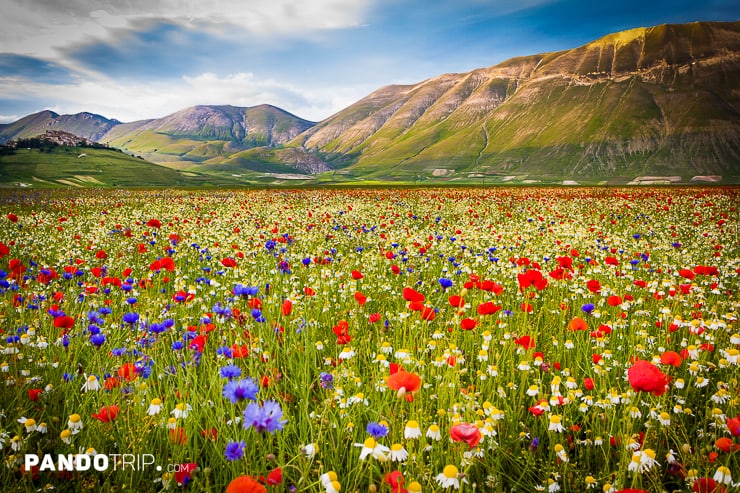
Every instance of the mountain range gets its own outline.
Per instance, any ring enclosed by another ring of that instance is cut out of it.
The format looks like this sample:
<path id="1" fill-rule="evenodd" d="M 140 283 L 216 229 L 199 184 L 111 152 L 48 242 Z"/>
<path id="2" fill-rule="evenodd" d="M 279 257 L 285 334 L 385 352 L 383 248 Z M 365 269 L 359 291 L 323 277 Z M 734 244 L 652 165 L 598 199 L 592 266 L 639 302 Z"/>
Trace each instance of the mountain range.
<path id="1" fill-rule="evenodd" d="M 228 106 L 195 106 L 159 119 L 123 123 L 88 113 L 61 116 L 47 110 L 0 127 L 0 142 L 40 134 L 49 129 L 64 130 L 177 170 L 231 178 L 234 183 L 292 179 L 310 183 L 450 182 L 455 183 L 624 183 L 713 181 L 740 182 L 740 22 L 696 22 L 634 29 L 612 34 L 574 49 L 511 59 L 494 66 L 457 74 L 444 74 L 415 84 L 384 86 L 321 122 L 312 123 L 268 104 L 247 108 Z"/>

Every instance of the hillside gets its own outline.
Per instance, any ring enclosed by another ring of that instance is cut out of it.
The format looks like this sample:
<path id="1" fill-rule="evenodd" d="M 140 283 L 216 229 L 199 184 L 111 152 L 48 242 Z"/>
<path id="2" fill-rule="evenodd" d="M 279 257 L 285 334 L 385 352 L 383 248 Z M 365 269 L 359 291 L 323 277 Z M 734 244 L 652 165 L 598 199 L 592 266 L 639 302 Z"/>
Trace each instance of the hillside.
<path id="1" fill-rule="evenodd" d="M 573 50 L 512 59 L 496 66 L 460 74 L 446 74 L 412 85 L 383 87 L 300 135 L 292 144 L 321 157 L 332 167 L 343 169 L 345 179 L 420 180 L 558 181 L 562 180 L 625 183 L 643 175 L 678 176 L 683 182 L 701 174 L 740 178 L 740 93 L 736 82 L 740 79 L 740 23 L 696 23 L 681 25 L 666 25 L 615 33 Z"/>
<path id="2" fill-rule="evenodd" d="M 49 110 L 45 110 L 25 117 L 15 122 L 7 124 L 0 124 L 0 145 L 12 139 L 28 138 L 41 135 L 48 131 L 64 131 L 92 141 L 99 141 L 107 131 L 120 123 L 116 120 L 111 120 L 101 116 L 85 112 L 72 115 L 60 115 Z"/>
<path id="3" fill-rule="evenodd" d="M 175 167 L 186 168 L 208 161 L 218 163 L 225 161 L 233 154 L 256 147 L 276 147 L 289 141 L 315 124 L 273 106 L 261 105 L 253 107 L 215 106 L 195 106 L 158 119 L 140 121 L 118 125 L 101 137 L 100 141 L 128 152 L 143 156 L 149 160 Z"/>
<path id="4" fill-rule="evenodd" d="M 148 187 L 223 185 L 230 184 L 232 180 L 194 173 L 183 173 L 136 158 L 115 150 L 65 146 L 53 146 L 45 149 L 19 149 L 9 154 L 7 150 L 0 154 L 0 187 L 45 188 L 70 187 Z"/>

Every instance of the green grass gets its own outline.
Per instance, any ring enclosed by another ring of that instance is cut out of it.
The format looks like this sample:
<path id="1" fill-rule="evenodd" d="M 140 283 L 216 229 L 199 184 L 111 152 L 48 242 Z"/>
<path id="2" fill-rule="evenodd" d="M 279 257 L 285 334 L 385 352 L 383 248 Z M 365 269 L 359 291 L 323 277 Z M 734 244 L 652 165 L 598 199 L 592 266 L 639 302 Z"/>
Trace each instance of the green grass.
<path id="1" fill-rule="evenodd" d="M 46 153 L 36 149 L 18 149 L 13 154 L 0 156 L 0 183 L 6 187 L 53 188 L 68 187 L 149 187 L 182 186 L 202 186 L 208 184 L 229 184 L 227 180 L 200 174 L 193 176 L 187 176 L 177 171 L 113 150 L 59 146 Z"/>

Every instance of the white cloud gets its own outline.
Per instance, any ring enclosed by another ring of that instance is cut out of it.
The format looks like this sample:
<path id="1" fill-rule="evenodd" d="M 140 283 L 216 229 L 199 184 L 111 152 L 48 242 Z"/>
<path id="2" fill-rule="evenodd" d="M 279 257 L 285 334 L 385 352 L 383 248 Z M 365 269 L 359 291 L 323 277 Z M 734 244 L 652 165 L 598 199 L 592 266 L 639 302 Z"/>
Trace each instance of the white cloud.
<path id="1" fill-rule="evenodd" d="M 360 25 L 370 0 L 156 0 L 101 1 L 81 0 L 6 0 L 3 10 L 3 28 L 0 32 L 0 45 L 3 51 L 42 57 L 50 57 L 58 54 L 61 48 L 97 41 L 113 41 L 124 32 L 144 30 L 154 22 L 164 21 L 194 29 L 205 29 L 213 33 L 224 32 L 228 26 L 254 34 L 295 36 L 317 30 L 345 28 Z"/>
<path id="2" fill-rule="evenodd" d="M 7 123 L 11 123 L 16 121 L 23 117 L 22 116 L 16 115 L 0 115 L 0 124 Z"/>
<path id="3" fill-rule="evenodd" d="M 280 81 L 256 78 L 254 74 L 241 72 L 221 77 L 211 73 L 164 82 L 124 82 L 93 75 L 74 83 L 62 85 L 0 78 L 0 98 L 16 100 L 49 100 L 57 102 L 51 109 L 59 114 L 87 111 L 126 122 L 144 119 L 159 118 L 193 105 L 204 104 L 244 106 L 271 104 L 308 120 L 319 121 L 342 109 L 372 91 L 374 87 L 321 86 L 304 88 Z"/>

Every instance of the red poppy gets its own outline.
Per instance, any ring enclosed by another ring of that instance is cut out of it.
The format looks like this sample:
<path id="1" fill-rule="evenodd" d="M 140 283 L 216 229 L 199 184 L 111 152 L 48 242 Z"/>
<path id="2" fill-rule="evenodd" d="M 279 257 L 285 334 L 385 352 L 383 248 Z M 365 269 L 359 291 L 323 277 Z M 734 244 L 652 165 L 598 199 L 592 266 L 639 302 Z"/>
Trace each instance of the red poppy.
<path id="1" fill-rule="evenodd" d="M 169 430 L 169 439 L 170 443 L 177 445 L 184 445 L 187 441 L 187 437 L 185 429 L 181 427 L 177 427 Z"/>
<path id="2" fill-rule="evenodd" d="M 304 294 L 308 296 L 314 296 L 316 293 L 316 291 L 310 287 L 304 287 Z"/>
<path id="3" fill-rule="evenodd" d="M 166 270 L 171 272 L 175 270 L 175 264 L 172 258 L 168 257 L 163 258 L 159 259 L 154 262 L 150 265 L 150 270 L 155 271 Z"/>
<path id="4" fill-rule="evenodd" d="M 182 485 L 186 485 L 190 480 L 191 473 L 197 469 L 197 463 L 185 463 L 183 464 L 179 464 L 175 469 L 174 479 L 178 484 Z M 264 488 L 263 490 L 254 490 L 265 492 Z M 235 493 L 240 490 L 234 490 Z"/>
<path id="5" fill-rule="evenodd" d="M 156 219 L 151 219 L 145 224 L 149 227 L 156 228 L 160 228 L 162 224 L 161 221 L 160 221 Z"/>
<path id="6" fill-rule="evenodd" d="M 243 475 L 232 480 L 226 487 L 226 493 L 266 493 L 267 491 L 265 487 L 260 483 L 249 476 Z"/>
<path id="7" fill-rule="evenodd" d="M 282 314 L 283 316 L 287 316 L 291 314 L 292 308 L 292 301 L 288 299 L 286 299 L 283 303 L 281 308 Z"/>
<path id="8" fill-rule="evenodd" d="M 228 257 L 221 260 L 221 264 L 225 267 L 227 267 L 232 268 L 237 266 L 237 262 L 232 258 Z"/>
<path id="9" fill-rule="evenodd" d="M 197 335 L 193 340 L 190 344 L 189 343 L 188 349 L 195 349 L 200 353 L 204 352 L 203 351 L 204 346 L 207 339 L 202 335 Z"/>
<path id="10" fill-rule="evenodd" d="M 614 257 L 606 257 L 604 260 L 604 262 L 608 265 L 618 266 L 619 265 L 619 261 Z"/>
<path id="11" fill-rule="evenodd" d="M 398 370 L 387 378 L 386 382 L 389 388 L 396 391 L 398 396 L 401 397 L 405 396 L 405 399 L 410 402 L 413 401 L 412 393 L 418 390 L 421 385 L 421 378 L 416 374 L 402 370 Z"/>
<path id="12" fill-rule="evenodd" d="M 403 476 L 401 472 L 396 470 L 392 472 L 388 473 L 384 476 L 384 482 L 389 484 L 391 487 L 391 493 L 407 493 L 407 489 L 403 488 L 404 480 Z"/>
<path id="13" fill-rule="evenodd" d="M 623 303 L 623 299 L 619 296 L 615 295 L 612 295 L 607 298 L 607 303 L 611 306 L 615 307 L 620 305 Z"/>
<path id="14" fill-rule="evenodd" d="M 127 381 L 131 381 L 135 380 L 138 376 L 135 365 L 131 363 L 124 363 L 117 371 L 118 375 L 123 379 Z"/>
<path id="15" fill-rule="evenodd" d="M 680 269 L 679 271 L 679 275 L 684 278 L 689 280 L 693 280 L 695 277 L 695 273 L 692 271 L 688 269 Z"/>
<path id="16" fill-rule="evenodd" d="M 647 491 L 642 489 L 626 488 L 624 489 L 619 490 L 615 493 L 651 493 Z"/>
<path id="17" fill-rule="evenodd" d="M 479 429 L 474 424 L 462 423 L 461 424 L 455 425 L 450 428 L 450 436 L 452 440 L 459 442 L 465 442 L 469 445 L 470 449 L 474 448 L 482 439 L 482 435 Z"/>
<path id="18" fill-rule="evenodd" d="M 465 304 L 464 300 L 461 296 L 455 295 L 451 295 L 448 299 L 449 304 L 453 307 L 458 308 L 462 308 Z"/>
<path id="19" fill-rule="evenodd" d="M 352 278 L 356 280 L 364 279 L 363 278 L 364 276 L 363 275 L 360 271 L 356 270 L 352 270 L 351 273 Z"/>
<path id="20" fill-rule="evenodd" d="M 703 477 L 697 479 L 692 486 L 692 491 L 695 493 L 726 493 L 726 488 L 721 484 L 716 482 L 713 478 Z"/>
<path id="21" fill-rule="evenodd" d="M 482 303 L 478 306 L 477 311 L 479 315 L 489 315 L 494 314 L 502 308 L 500 305 L 496 305 L 491 301 Z"/>
<path id="22" fill-rule="evenodd" d="M 733 443 L 731 439 L 727 437 L 719 437 L 715 442 L 715 446 L 722 451 L 728 453 L 740 449 L 740 445 Z"/>
<path id="23" fill-rule="evenodd" d="M 665 365 L 670 365 L 675 367 L 679 367 L 682 363 L 682 359 L 680 355 L 674 351 L 666 351 L 661 354 L 661 363 Z"/>
<path id="24" fill-rule="evenodd" d="M 8 213 L 7 215 L 7 219 L 14 223 L 17 223 L 18 221 L 18 217 L 16 214 L 12 213 Z"/>
<path id="25" fill-rule="evenodd" d="M 19 259 L 11 259 L 8 264 L 10 272 L 8 277 L 17 281 L 21 280 L 23 272 L 25 272 L 26 268 Z"/>
<path id="26" fill-rule="evenodd" d="M 638 392 L 642 391 L 651 393 L 656 396 L 660 396 L 667 390 L 668 384 L 668 376 L 659 370 L 656 366 L 649 362 L 644 360 L 638 360 L 628 369 L 628 380 L 633 389 Z"/>
<path id="27" fill-rule="evenodd" d="M 104 384 L 104 388 L 108 391 L 112 390 L 120 386 L 120 381 L 117 377 L 111 376 L 107 378 L 106 377 Z"/>
<path id="28" fill-rule="evenodd" d="M 434 320 L 436 316 L 436 313 L 433 307 L 424 307 L 421 311 L 421 317 L 423 320 L 430 321 Z"/>
<path id="29" fill-rule="evenodd" d="M 374 323 L 378 321 L 382 318 L 382 315 L 379 313 L 372 313 L 368 318 L 369 323 Z"/>
<path id="30" fill-rule="evenodd" d="M 589 280 L 586 285 L 587 288 L 590 292 L 595 293 L 599 293 L 601 289 L 600 281 L 596 280 Z"/>
<path id="31" fill-rule="evenodd" d="M 566 270 L 562 268 L 557 268 L 556 270 L 550 271 L 548 275 L 552 278 L 556 280 L 561 280 L 565 279 L 567 280 L 572 279 L 572 275 Z"/>
<path id="32" fill-rule="evenodd" d="M 584 387 L 588 390 L 590 391 L 594 389 L 594 382 L 592 378 L 588 377 L 587 377 L 585 378 L 584 379 Z"/>
<path id="33" fill-rule="evenodd" d="M 107 423 L 112 421 L 116 419 L 119 413 L 119 406 L 115 405 L 101 407 L 98 413 L 90 415 L 94 418 L 102 422 Z"/>
<path id="34" fill-rule="evenodd" d="M 730 433 L 734 436 L 740 436 L 740 414 L 736 417 L 727 419 L 726 424 Z"/>
<path id="35" fill-rule="evenodd" d="M 461 320 L 461 328 L 464 330 L 470 330 L 474 329 L 477 325 L 477 321 L 474 319 L 468 318 L 464 318 L 466 319 Z"/>
<path id="36" fill-rule="evenodd" d="M 561 256 L 556 258 L 557 261 L 559 266 L 564 269 L 572 270 L 572 258 L 570 257 Z"/>
<path id="37" fill-rule="evenodd" d="M 74 326 L 75 320 L 74 318 L 69 316 L 63 315 L 64 316 L 55 317 L 53 323 L 55 327 L 64 329 L 68 329 Z"/>
<path id="38" fill-rule="evenodd" d="M 408 308 L 409 310 L 414 311 L 420 311 L 424 309 L 425 307 L 423 301 L 414 301 L 409 303 Z"/>
<path id="39" fill-rule="evenodd" d="M 349 328 L 348 322 L 344 320 L 340 320 L 332 329 L 337 337 L 337 344 L 342 345 L 346 344 L 350 342 L 352 338 L 349 334 L 348 330 Z"/>
<path id="40" fill-rule="evenodd" d="M 588 326 L 587 322 L 583 319 L 579 317 L 575 317 L 569 322 L 568 326 L 570 331 L 581 331 L 588 330 Z"/>
<path id="41" fill-rule="evenodd" d="M 534 286 L 538 291 L 544 290 L 548 283 L 547 279 L 545 279 L 540 271 L 535 269 L 530 269 L 525 272 L 517 275 L 520 288 L 520 291 L 524 291 L 527 287 Z"/>
<path id="42" fill-rule="evenodd" d="M 30 400 L 34 402 L 36 402 L 39 400 L 39 396 L 43 393 L 43 389 L 28 389 L 28 395 Z"/>
<path id="43" fill-rule="evenodd" d="M 402 294 L 404 299 L 409 302 L 425 302 L 425 296 L 417 291 L 409 287 L 403 289 Z"/>
<path id="44" fill-rule="evenodd" d="M 519 345 L 525 349 L 531 349 L 535 347 L 535 342 L 532 338 L 532 337 L 528 335 L 525 335 L 514 340 L 515 344 Z"/>
<path id="45" fill-rule="evenodd" d="M 357 301 L 359 305 L 364 305 L 367 301 L 367 297 L 362 293 L 358 291 L 354 293 L 354 297 L 356 301 Z"/>
<path id="46" fill-rule="evenodd" d="M 2 258 L 7 255 L 9 255 L 9 247 L 5 244 L 1 242 L 0 243 L 0 258 Z"/>

